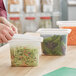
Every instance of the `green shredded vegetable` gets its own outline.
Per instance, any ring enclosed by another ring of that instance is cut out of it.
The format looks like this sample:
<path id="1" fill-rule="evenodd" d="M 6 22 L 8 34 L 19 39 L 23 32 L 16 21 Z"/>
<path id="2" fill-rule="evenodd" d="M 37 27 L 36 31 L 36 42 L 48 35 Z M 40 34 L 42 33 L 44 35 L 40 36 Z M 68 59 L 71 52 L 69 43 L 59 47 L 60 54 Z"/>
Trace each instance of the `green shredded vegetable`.
<path id="1" fill-rule="evenodd" d="M 44 40 L 42 44 L 43 52 L 45 55 L 57 55 L 62 56 L 60 55 L 65 55 L 67 43 L 66 38 L 67 40 L 66 36 L 67 37 L 66 35 L 56 35 L 52 36 L 44 37 Z"/>
<path id="2" fill-rule="evenodd" d="M 13 47 L 10 49 L 11 53 L 11 62 L 12 66 L 26 66 L 28 67 L 33 66 L 31 67 L 36 66 L 38 65 L 39 57 L 38 53 L 39 55 L 38 50 L 38 49 L 27 48 L 25 47 L 19 46 L 21 47 Z"/>

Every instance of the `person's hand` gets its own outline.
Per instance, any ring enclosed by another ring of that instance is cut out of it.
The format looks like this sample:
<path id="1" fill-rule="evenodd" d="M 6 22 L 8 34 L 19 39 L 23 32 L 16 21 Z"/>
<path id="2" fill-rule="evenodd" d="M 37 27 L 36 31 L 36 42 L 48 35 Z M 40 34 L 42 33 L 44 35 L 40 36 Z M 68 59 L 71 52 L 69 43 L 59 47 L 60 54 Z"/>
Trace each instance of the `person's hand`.
<path id="1" fill-rule="evenodd" d="M 4 24 L 12 29 L 14 33 L 18 33 L 17 28 L 5 18 L 4 17 L 0 17 L 0 23 Z"/>
<path id="2" fill-rule="evenodd" d="M 11 28 L 1 23 L 0 24 L 0 43 L 7 43 L 9 39 L 10 40 L 11 40 L 13 35 L 16 33 L 11 29 L 9 29 Z"/>
<path id="3" fill-rule="evenodd" d="M 16 33 L 18 33 L 17 30 L 18 29 L 5 18 L 4 17 L 0 17 L 0 43 L 7 43 L 9 39 L 10 40 L 11 40 L 13 35 Z"/>

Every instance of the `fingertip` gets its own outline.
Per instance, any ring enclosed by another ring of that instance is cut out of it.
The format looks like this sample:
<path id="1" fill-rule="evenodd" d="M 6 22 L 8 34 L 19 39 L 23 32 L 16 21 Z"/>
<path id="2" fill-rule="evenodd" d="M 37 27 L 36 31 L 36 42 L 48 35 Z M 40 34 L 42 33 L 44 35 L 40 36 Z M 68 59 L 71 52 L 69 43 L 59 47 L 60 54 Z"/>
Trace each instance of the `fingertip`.
<path id="1" fill-rule="evenodd" d="M 12 37 L 15 33 L 11 30 L 9 33 Z"/>
<path id="2" fill-rule="evenodd" d="M 12 36 L 11 38 L 8 38 L 8 40 L 12 40 Z"/>
<path id="3" fill-rule="evenodd" d="M 3 42 L 6 43 L 8 43 L 8 41 Z"/>
<path id="4" fill-rule="evenodd" d="M 4 43 L 1 41 L 0 39 L 0 43 Z"/>

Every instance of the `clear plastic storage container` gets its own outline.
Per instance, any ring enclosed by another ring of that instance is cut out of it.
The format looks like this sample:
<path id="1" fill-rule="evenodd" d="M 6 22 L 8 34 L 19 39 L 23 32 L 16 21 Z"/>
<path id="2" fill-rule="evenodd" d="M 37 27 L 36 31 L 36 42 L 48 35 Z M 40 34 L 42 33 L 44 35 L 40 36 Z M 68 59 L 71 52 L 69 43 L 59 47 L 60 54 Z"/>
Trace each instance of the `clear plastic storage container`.
<path id="1" fill-rule="evenodd" d="M 71 30 L 69 29 L 40 29 L 36 32 L 39 32 L 44 39 L 42 45 L 43 53 L 46 55 L 54 55 L 57 56 L 55 55 L 61 56 L 66 54 L 67 46 L 67 37 L 69 32 L 70 34 Z"/>
<path id="2" fill-rule="evenodd" d="M 10 0 L 6 1 L 8 2 L 8 13 L 13 14 L 19 14 L 21 9 L 21 7 L 20 0 Z"/>
<path id="3" fill-rule="evenodd" d="M 21 24 L 20 17 L 10 17 L 10 22 L 18 28 L 18 33 L 22 33 L 22 28 Z"/>
<path id="4" fill-rule="evenodd" d="M 53 28 L 58 28 L 58 25 L 57 27 L 56 22 L 60 20 L 61 18 L 61 13 L 59 12 L 54 12 L 52 18 Z"/>
<path id="5" fill-rule="evenodd" d="M 68 45 L 76 45 L 76 21 L 58 21 L 57 24 L 60 28 L 67 29 L 71 29 L 72 30 L 68 37 Z"/>
<path id="6" fill-rule="evenodd" d="M 52 26 L 52 21 L 51 17 L 40 17 L 39 29 L 40 28 L 51 28 Z"/>
<path id="7" fill-rule="evenodd" d="M 41 12 L 49 13 L 53 11 L 53 0 L 40 0 L 41 6 Z"/>
<path id="8" fill-rule="evenodd" d="M 24 0 L 24 12 L 27 13 L 36 13 L 37 11 L 37 4 L 36 0 Z"/>
<path id="9" fill-rule="evenodd" d="M 33 32 L 37 31 L 38 26 L 36 22 L 36 18 L 34 17 L 25 17 L 25 23 L 26 21 L 25 26 L 25 31 L 28 32 Z"/>
<path id="10" fill-rule="evenodd" d="M 11 60 L 11 65 L 17 67 L 23 67 L 21 66 L 29 67 L 33 67 L 38 65 L 39 61 L 39 53 L 41 49 L 41 43 L 43 40 L 43 38 L 41 37 L 31 36 L 25 35 L 21 35 L 17 34 L 19 35 L 14 35 L 12 40 L 10 41 L 9 42 L 10 46 Z"/>

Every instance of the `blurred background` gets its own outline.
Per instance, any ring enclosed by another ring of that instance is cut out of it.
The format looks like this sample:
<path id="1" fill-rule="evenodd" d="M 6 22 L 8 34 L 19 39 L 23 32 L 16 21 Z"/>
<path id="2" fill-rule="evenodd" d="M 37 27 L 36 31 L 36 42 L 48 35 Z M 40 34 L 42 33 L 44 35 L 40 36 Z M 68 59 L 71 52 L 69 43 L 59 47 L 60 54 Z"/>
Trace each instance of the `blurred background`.
<path id="1" fill-rule="evenodd" d="M 9 0 L 7 1 L 8 15 L 8 20 L 15 25 L 18 29 L 19 33 L 31 32 L 35 32 L 36 31 L 40 28 L 58 28 L 57 24 L 56 26 L 56 21 L 64 21 L 71 20 L 69 21 L 76 20 L 76 0 Z"/>

